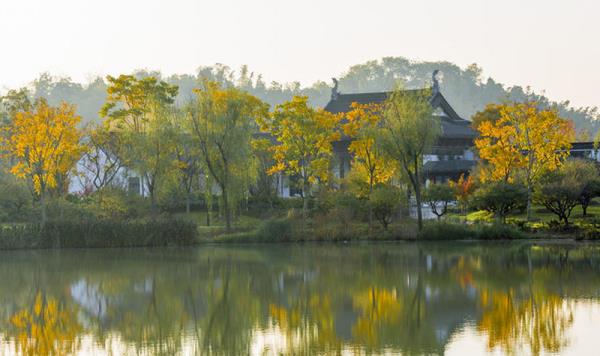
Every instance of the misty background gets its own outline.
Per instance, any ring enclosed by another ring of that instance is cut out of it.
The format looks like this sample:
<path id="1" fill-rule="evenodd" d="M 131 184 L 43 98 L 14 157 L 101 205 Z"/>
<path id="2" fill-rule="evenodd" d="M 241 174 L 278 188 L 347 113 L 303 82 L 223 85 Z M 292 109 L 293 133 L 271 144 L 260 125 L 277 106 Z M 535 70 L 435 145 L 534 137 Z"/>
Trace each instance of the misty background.
<path id="1" fill-rule="evenodd" d="M 407 88 L 417 88 L 431 86 L 431 73 L 436 69 L 440 69 L 442 73 L 441 84 L 442 93 L 461 116 L 467 119 L 490 103 L 511 100 L 517 101 L 538 100 L 543 107 L 557 107 L 562 116 L 574 121 L 580 140 L 591 140 L 599 128 L 599 113 L 597 107 L 574 107 L 567 101 L 556 102 L 542 94 L 519 86 L 507 86 L 494 80 L 482 76 L 482 68 L 475 64 L 462 68 L 450 62 L 413 61 L 402 57 L 386 57 L 379 60 L 373 60 L 351 66 L 342 73 L 331 73 L 339 79 L 339 91 L 345 93 L 386 91 L 393 88 L 398 81 L 403 81 Z M 179 74 L 164 76 L 158 71 L 138 70 L 133 73 L 138 76 L 155 76 L 179 87 L 178 103 L 183 104 L 192 94 L 192 89 L 198 87 L 201 80 L 206 79 L 216 81 L 226 86 L 237 86 L 258 97 L 273 106 L 288 100 L 295 95 L 306 95 L 314 106 L 324 106 L 330 98 L 332 82 L 330 78 L 323 78 L 306 87 L 297 82 L 265 82 L 263 73 L 258 73 L 244 65 L 239 68 L 232 68 L 223 64 L 200 67 L 195 74 Z M 77 105 L 78 114 L 82 116 L 84 124 L 100 121 L 98 113 L 106 98 L 106 84 L 104 78 L 96 77 L 85 83 L 76 82 L 67 77 L 54 76 L 49 73 L 44 73 L 27 85 L 32 97 L 45 97 L 52 106 L 64 101 Z"/>

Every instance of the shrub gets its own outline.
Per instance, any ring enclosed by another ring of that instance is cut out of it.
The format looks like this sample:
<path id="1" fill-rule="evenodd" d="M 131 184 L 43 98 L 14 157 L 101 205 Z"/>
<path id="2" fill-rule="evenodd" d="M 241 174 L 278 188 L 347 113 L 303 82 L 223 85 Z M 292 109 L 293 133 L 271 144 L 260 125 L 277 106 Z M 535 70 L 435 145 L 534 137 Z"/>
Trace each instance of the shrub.
<path id="1" fill-rule="evenodd" d="M 517 209 L 526 205 L 527 195 L 527 191 L 525 187 L 519 184 L 500 182 L 492 182 L 483 186 L 475 192 L 473 199 L 474 205 L 479 209 L 485 210 L 492 213 L 504 222 L 508 214 Z"/>
<path id="2" fill-rule="evenodd" d="M 372 210 L 375 217 L 381 224 L 386 231 L 394 215 L 398 210 L 402 196 L 400 190 L 396 187 L 388 185 L 380 185 L 374 189 L 370 197 L 369 203 L 371 204 Z"/>
<path id="3" fill-rule="evenodd" d="M 477 239 L 486 240 L 494 240 L 519 239 L 524 237 L 523 233 L 519 230 L 511 225 L 502 224 L 482 225 L 477 225 Z"/>
<path id="4" fill-rule="evenodd" d="M 318 240 L 340 241 L 345 240 L 350 240 L 360 236 L 358 231 L 356 231 L 357 226 L 353 225 L 354 219 L 353 215 L 354 215 L 353 209 L 345 206 L 339 206 L 332 208 L 327 214 L 320 214 L 314 217 L 313 222 L 314 227 L 312 233 L 314 238 Z"/>
<path id="5" fill-rule="evenodd" d="M 256 235 L 257 239 L 261 241 L 267 241 L 271 242 L 280 241 L 292 241 L 292 225 L 289 219 L 285 218 L 281 218 L 279 219 L 270 219 L 263 222 L 258 228 Z"/>
<path id="6" fill-rule="evenodd" d="M 471 226 L 463 224 L 457 224 L 442 222 L 432 222 L 424 225 L 423 229 L 418 234 L 418 239 L 427 240 L 462 240 L 475 239 L 477 236 L 475 229 Z"/>
<path id="7" fill-rule="evenodd" d="M 49 221 L 44 225 L 36 224 L 24 224 L 7 226 L 0 228 L 0 249 L 41 248 L 85 248 L 108 247 L 139 247 L 162 246 L 181 246 L 194 244 L 197 240 L 197 226 L 192 222 L 174 219 L 138 220 L 129 221 L 120 220 L 83 219 L 85 220 Z"/>
<path id="8" fill-rule="evenodd" d="M 474 225 L 458 224 L 442 222 L 428 223 L 418 235 L 418 239 L 429 240 L 468 240 L 472 239 L 485 240 L 492 240 L 515 239 L 523 238 L 523 233 L 514 227 L 504 224 L 480 224 Z"/>
<path id="9" fill-rule="evenodd" d="M 19 222 L 28 221 L 34 214 L 34 210 L 32 207 L 32 196 L 26 184 L 11 175 L 0 172 L 0 221 L 9 222 Z"/>

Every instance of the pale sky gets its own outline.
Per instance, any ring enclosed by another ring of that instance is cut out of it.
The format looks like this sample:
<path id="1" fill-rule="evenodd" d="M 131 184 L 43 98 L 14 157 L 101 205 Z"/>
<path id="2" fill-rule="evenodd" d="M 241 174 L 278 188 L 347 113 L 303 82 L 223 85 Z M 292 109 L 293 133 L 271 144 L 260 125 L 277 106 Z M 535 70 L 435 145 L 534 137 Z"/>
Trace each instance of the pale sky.
<path id="1" fill-rule="evenodd" d="M 266 80 L 295 81 L 307 84 L 339 75 L 351 65 L 386 56 L 402 56 L 417 60 L 447 60 L 463 67 L 474 62 L 483 67 L 484 74 L 508 85 L 530 85 L 535 91 L 544 91 L 553 100 L 569 100 L 577 106 L 600 106 L 600 98 L 595 88 L 600 84 L 600 71 L 597 67 L 600 57 L 598 16 L 600 12 L 600 0 L 428 0 L 362 0 L 306 0 L 302 1 L 268 0 L 0 0 L 0 89 L 12 88 L 26 84 L 45 71 L 84 82 L 93 75 L 117 74 L 143 68 L 161 70 L 164 74 L 193 73 L 199 66 L 223 63 L 235 68 L 247 63 L 252 71 L 264 74 Z"/>

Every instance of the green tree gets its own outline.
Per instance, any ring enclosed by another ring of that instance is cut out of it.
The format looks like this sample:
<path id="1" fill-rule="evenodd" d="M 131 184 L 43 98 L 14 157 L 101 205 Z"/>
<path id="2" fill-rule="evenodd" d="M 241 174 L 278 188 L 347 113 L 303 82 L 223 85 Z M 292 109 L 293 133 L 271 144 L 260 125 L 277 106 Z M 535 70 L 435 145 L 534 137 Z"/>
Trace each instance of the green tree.
<path id="1" fill-rule="evenodd" d="M 580 202 L 581 197 L 586 187 L 597 179 L 598 175 L 598 171 L 593 162 L 581 160 L 569 160 L 557 171 L 549 173 L 541 179 L 541 183 L 534 195 L 535 201 L 541 204 L 558 217 L 563 222 L 565 227 L 569 227 L 569 219 L 573 210 Z"/>
<path id="2" fill-rule="evenodd" d="M 396 187 L 389 185 L 379 185 L 372 191 L 369 203 L 371 211 L 372 210 L 375 217 L 381 224 L 386 231 L 399 207 L 402 195 L 400 190 Z"/>
<path id="3" fill-rule="evenodd" d="M 522 185 L 514 183 L 509 183 L 502 181 L 491 182 L 482 186 L 474 192 L 473 203 L 478 209 L 482 209 L 492 213 L 504 223 L 507 215 L 516 209 L 526 206 L 527 196 L 527 189 Z"/>
<path id="4" fill-rule="evenodd" d="M 178 111 L 172 118 L 171 124 L 173 129 L 174 141 L 174 148 L 177 170 L 177 179 L 180 187 L 185 193 L 185 199 L 186 213 L 190 213 L 191 198 L 202 168 L 202 156 L 199 148 L 196 144 L 193 133 L 188 121 L 185 120 L 184 112 Z"/>
<path id="5" fill-rule="evenodd" d="M 424 199 L 431 209 L 431 210 L 436 216 L 439 221 L 447 212 L 448 203 L 456 200 L 455 195 L 455 191 L 449 184 L 445 184 L 431 184 L 425 189 L 424 194 Z"/>
<path id="6" fill-rule="evenodd" d="M 122 75 L 117 78 L 107 76 L 108 84 L 106 102 L 100 111 L 100 115 L 107 118 L 106 124 L 109 130 L 119 135 L 123 144 L 120 157 L 126 166 L 138 172 L 143 179 L 148 191 L 153 209 L 156 209 L 157 188 L 161 179 L 174 165 L 173 150 L 174 135 L 171 123 L 175 110 L 173 106 L 178 88 L 153 77 L 148 77 L 140 79 L 130 75 Z"/>
<path id="7" fill-rule="evenodd" d="M 579 202 L 581 204 L 583 216 L 586 217 L 587 215 L 587 210 L 593 198 L 600 196 L 600 179 L 597 177 L 586 183 L 581 194 L 580 193 Z"/>
<path id="8" fill-rule="evenodd" d="M 423 228 L 422 215 L 422 198 L 421 194 L 423 155 L 430 149 L 437 139 L 440 132 L 440 122 L 433 114 L 430 102 L 431 90 L 405 91 L 399 87 L 390 94 L 383 107 L 382 124 L 381 133 L 378 137 L 379 143 L 390 158 L 395 160 L 408 178 L 415 194 L 419 230 Z"/>
<path id="9" fill-rule="evenodd" d="M 251 169 L 252 161 L 251 157 L 252 151 L 251 142 L 252 134 L 256 128 L 256 120 L 268 115 L 268 106 L 257 98 L 236 88 L 222 88 L 214 82 L 206 82 L 203 89 L 195 90 L 196 97 L 189 107 L 188 117 L 193 133 L 201 152 L 207 170 L 220 189 L 227 230 L 232 228 L 232 207 L 235 190 L 248 188 L 242 186 L 248 183 L 248 173 Z"/>

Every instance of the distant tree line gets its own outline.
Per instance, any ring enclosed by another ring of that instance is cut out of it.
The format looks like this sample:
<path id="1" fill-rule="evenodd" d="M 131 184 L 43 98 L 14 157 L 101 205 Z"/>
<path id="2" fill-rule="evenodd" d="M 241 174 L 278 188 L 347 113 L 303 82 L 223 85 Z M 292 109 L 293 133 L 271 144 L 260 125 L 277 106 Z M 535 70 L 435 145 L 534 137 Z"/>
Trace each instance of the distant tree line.
<path id="1" fill-rule="evenodd" d="M 399 80 L 408 88 L 428 87 L 433 70 L 438 69 L 443 73 L 441 88 L 445 96 L 462 117 L 469 118 L 490 103 L 536 101 L 541 107 L 556 108 L 561 116 L 571 119 L 575 124 L 579 140 L 591 140 L 600 127 L 598 122 L 599 114 L 597 107 L 573 107 L 569 101 L 556 102 L 527 88 L 516 86 L 508 87 L 489 77 L 486 81 L 482 76 L 482 68 L 475 64 L 462 68 L 450 62 L 430 62 L 414 61 L 401 57 L 386 57 L 380 60 L 375 60 L 352 66 L 339 77 L 339 87 L 341 92 L 371 92 L 392 90 Z M 176 100 L 179 105 L 190 99 L 191 91 L 200 80 L 209 80 L 226 87 L 234 86 L 245 91 L 267 103 L 272 107 L 290 100 L 295 96 L 306 96 L 311 106 L 324 106 L 330 98 L 330 82 L 318 81 L 307 87 L 303 87 L 299 82 L 283 83 L 276 82 L 266 83 L 261 74 L 251 72 L 247 66 L 242 66 L 238 71 L 222 64 L 200 67 L 196 74 L 183 74 L 164 76 L 159 72 L 142 70 L 132 73 L 136 78 L 155 77 L 180 88 Z M 94 78 L 86 84 L 77 83 L 68 78 L 55 77 L 45 72 L 31 83 L 29 90 L 33 98 L 45 97 L 50 105 L 57 106 L 63 101 L 76 105 L 83 124 L 100 119 L 98 113 L 105 100 L 108 83 L 100 77 Z"/>

